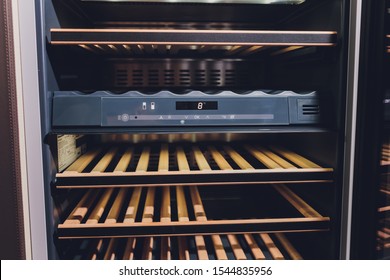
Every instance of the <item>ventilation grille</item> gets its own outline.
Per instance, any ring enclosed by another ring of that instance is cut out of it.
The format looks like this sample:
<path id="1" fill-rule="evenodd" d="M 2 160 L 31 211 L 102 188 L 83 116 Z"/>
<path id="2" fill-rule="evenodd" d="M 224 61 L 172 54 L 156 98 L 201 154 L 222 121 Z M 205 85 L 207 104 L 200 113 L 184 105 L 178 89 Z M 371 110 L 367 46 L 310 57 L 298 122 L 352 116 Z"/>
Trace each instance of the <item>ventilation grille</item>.
<path id="1" fill-rule="evenodd" d="M 211 87 L 237 86 L 236 70 L 230 69 L 225 71 L 217 69 L 210 70 L 200 69 L 182 69 L 178 70 L 170 69 L 123 69 L 116 69 L 115 74 L 115 81 L 114 83 L 116 87 L 131 87 L 135 86 L 140 87 L 161 87 L 165 86 L 170 87 L 187 87 L 191 86 L 204 87 L 213 86 Z"/>
<path id="2" fill-rule="evenodd" d="M 149 68 L 147 64 L 141 68 L 133 68 L 133 65 L 123 65 L 114 67 L 114 74 L 113 83 L 115 87 L 123 88 L 140 87 L 212 87 L 235 87 L 239 86 L 238 81 L 244 84 L 248 85 L 248 75 L 244 75 L 248 71 L 243 71 L 241 77 L 240 77 L 235 69 L 224 69 L 222 66 L 220 69 L 206 68 L 197 68 L 193 67 L 189 68 L 177 68 L 173 69 L 155 68 Z"/>
<path id="3" fill-rule="evenodd" d="M 310 123 L 319 121 L 321 117 L 321 111 L 320 100 L 318 99 L 307 99 L 303 98 L 297 100 L 298 123 Z"/>
<path id="4" fill-rule="evenodd" d="M 305 115 L 319 115 L 320 113 L 320 106 L 318 105 L 303 105 L 302 108 L 302 114 Z"/>

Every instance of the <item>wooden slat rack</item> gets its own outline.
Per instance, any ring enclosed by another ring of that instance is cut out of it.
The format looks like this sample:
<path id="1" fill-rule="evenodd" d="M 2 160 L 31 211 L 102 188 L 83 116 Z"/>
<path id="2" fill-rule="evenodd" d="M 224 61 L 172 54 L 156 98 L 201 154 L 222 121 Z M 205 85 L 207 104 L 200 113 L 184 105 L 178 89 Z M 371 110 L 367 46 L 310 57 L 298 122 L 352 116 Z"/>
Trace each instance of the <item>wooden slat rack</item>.
<path id="1" fill-rule="evenodd" d="M 282 233 L 269 234 L 265 233 L 263 234 L 230 235 L 230 239 L 227 235 L 203 236 L 161 237 L 154 237 L 152 245 L 149 238 L 126 238 L 86 239 L 77 244 L 77 248 L 64 258 L 71 259 L 112 260 L 274 260 L 272 259 L 280 260 L 284 259 L 291 260 L 298 260 L 303 258 L 286 236 Z M 201 247 L 197 241 L 199 237 L 204 239 L 204 243 Z M 219 241 L 214 241 L 217 236 Z"/>
<path id="2" fill-rule="evenodd" d="M 92 149 L 78 159 L 64 171 L 56 175 L 56 188 L 136 187 L 143 186 L 204 185 L 253 184 L 304 182 L 333 182 L 333 169 L 322 166 L 292 151 L 277 146 L 264 147 L 257 145 L 215 144 L 203 144 L 199 145 L 193 144 L 161 144 L 103 148 Z"/>
<path id="3" fill-rule="evenodd" d="M 197 235 L 196 242 L 200 247 L 205 242 L 201 235 L 228 234 L 229 242 L 235 242 L 234 237 L 229 235 L 240 233 L 250 242 L 251 238 L 245 234 L 251 233 L 323 231 L 329 229 L 329 217 L 324 217 L 286 186 L 281 184 L 275 184 L 263 188 L 252 195 L 246 188 L 247 196 L 236 200 L 220 200 L 218 195 L 210 199 L 202 194 L 196 186 L 185 187 L 179 186 L 158 188 L 154 187 L 120 188 L 106 188 L 99 191 L 90 189 L 85 192 L 66 219 L 58 227 L 57 235 L 61 239 L 84 238 L 127 237 L 145 237 Z M 222 196 L 226 196 L 227 189 L 217 189 Z M 220 243 L 217 237 L 213 237 L 215 242 Z M 231 210 L 228 217 L 226 215 L 227 209 Z M 169 240 L 165 240 L 168 247 Z"/>

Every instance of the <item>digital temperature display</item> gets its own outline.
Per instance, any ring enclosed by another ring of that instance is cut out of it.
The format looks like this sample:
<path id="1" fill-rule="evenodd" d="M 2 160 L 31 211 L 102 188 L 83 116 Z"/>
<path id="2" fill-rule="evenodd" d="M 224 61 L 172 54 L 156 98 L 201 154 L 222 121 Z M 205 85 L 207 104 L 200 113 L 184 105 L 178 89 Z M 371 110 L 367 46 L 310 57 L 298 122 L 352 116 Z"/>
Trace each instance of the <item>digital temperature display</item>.
<path id="1" fill-rule="evenodd" d="M 176 104 L 176 110 L 217 110 L 218 108 L 218 102 L 216 101 L 177 101 Z"/>

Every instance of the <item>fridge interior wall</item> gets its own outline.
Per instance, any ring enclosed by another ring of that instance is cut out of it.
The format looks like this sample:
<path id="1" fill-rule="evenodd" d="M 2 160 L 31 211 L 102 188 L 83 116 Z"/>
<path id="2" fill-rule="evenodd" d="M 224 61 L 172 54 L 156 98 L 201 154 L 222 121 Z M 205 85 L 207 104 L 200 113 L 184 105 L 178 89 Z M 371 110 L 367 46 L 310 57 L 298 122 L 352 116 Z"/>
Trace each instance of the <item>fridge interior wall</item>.
<path id="1" fill-rule="evenodd" d="M 333 117 L 322 132 L 298 133 L 283 133 L 283 129 L 259 130 L 259 133 L 235 133 L 235 137 L 240 138 L 243 144 L 259 139 L 261 143 L 276 142 L 334 169 L 334 183 L 317 183 L 292 184 L 293 190 L 331 218 L 330 232 L 291 234 L 291 239 L 307 258 L 337 258 L 338 254 L 342 170 L 344 113 L 345 91 L 345 76 L 348 1 L 319 1 L 309 0 L 299 5 L 263 5 L 159 4 L 99 3 L 75 1 L 38 1 L 37 10 L 41 17 L 42 39 L 41 65 L 42 69 L 41 86 L 45 144 L 45 151 L 47 206 L 49 223 L 48 232 L 54 239 L 53 244 L 49 239 L 48 250 L 51 258 L 63 257 L 69 241 L 57 240 L 57 225 L 74 203 L 66 198 L 81 190 L 58 190 L 55 185 L 55 175 L 58 171 L 58 166 L 55 136 L 51 134 L 52 93 L 57 90 L 75 90 L 85 94 L 98 90 L 107 90 L 117 93 L 134 89 L 152 93 L 161 89 L 176 91 L 187 89 L 201 89 L 215 92 L 222 89 L 245 90 L 263 89 L 280 90 L 317 90 L 329 98 L 332 104 L 328 109 L 332 111 Z M 334 31 L 338 33 L 334 46 L 271 46 L 255 49 L 243 49 L 234 53 L 234 46 L 222 50 L 217 47 L 207 48 L 202 51 L 202 47 L 188 48 L 174 54 L 156 51 L 127 53 L 110 51 L 110 46 L 97 47 L 92 51 L 76 45 L 52 45 L 50 28 L 157 28 L 191 29 L 258 30 L 275 30 Z M 237 78 L 234 83 L 198 84 L 194 82 L 161 86 L 150 83 L 150 77 L 146 77 L 146 82 L 141 86 L 131 82 L 122 87 L 115 84 L 115 67 L 122 65 L 129 67 L 152 65 L 149 69 L 164 68 L 175 63 L 187 70 L 202 64 L 207 70 L 224 69 L 234 70 Z M 87 135 L 90 145 L 102 143 L 114 135 Z M 203 135 L 202 128 L 194 128 L 191 137 L 205 140 L 212 135 L 204 133 L 205 139 L 198 135 Z M 255 132 L 256 128 L 233 128 L 245 132 Z M 227 136 L 230 127 L 218 128 Z M 170 133 L 160 136 L 168 142 Z M 254 192 L 261 192 L 261 184 Z M 181 12 L 173 13 L 171 9 L 177 9 Z M 178 14 L 184 15 L 178 19 Z"/>

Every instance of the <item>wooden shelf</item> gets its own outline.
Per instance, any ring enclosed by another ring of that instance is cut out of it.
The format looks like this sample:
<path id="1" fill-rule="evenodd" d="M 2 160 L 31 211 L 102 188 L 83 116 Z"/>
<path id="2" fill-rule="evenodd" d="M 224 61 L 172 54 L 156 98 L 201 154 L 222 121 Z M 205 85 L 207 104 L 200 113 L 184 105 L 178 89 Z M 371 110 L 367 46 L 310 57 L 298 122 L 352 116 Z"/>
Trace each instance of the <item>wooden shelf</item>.
<path id="1" fill-rule="evenodd" d="M 185 29 L 158 29 L 130 28 L 128 29 L 51 29 L 51 38 L 50 43 L 53 45 L 74 45 L 96 54 L 125 55 L 135 56 L 144 55 L 176 55 L 182 51 L 195 52 L 200 54 L 211 53 L 218 51 L 222 52 L 224 56 L 230 56 L 235 55 L 246 56 L 260 52 L 265 50 L 269 47 L 284 47 L 271 52 L 271 55 L 277 55 L 296 50 L 305 47 L 335 46 L 337 42 L 337 32 L 333 31 L 281 31 L 259 30 L 207 30 Z"/>
<path id="2" fill-rule="evenodd" d="M 67 218 L 58 227 L 57 234 L 60 239 L 122 237 L 137 237 L 170 236 L 251 233 L 256 232 L 292 232 L 323 231 L 329 229 L 329 217 L 324 217 L 283 184 L 275 184 L 261 189 L 256 192 L 250 192 L 248 188 L 243 188 L 239 191 L 245 193 L 245 197 L 238 197 L 234 191 L 238 188 L 230 188 L 232 195 L 228 200 L 228 189 L 213 189 L 213 196 L 207 195 L 208 188 L 202 188 L 200 192 L 197 186 L 185 187 L 180 186 L 174 187 L 122 188 L 116 189 L 108 188 L 98 191 L 89 189 L 80 199 Z"/>
<path id="3" fill-rule="evenodd" d="M 280 260 L 284 259 L 291 260 L 298 260 L 303 258 L 300 254 L 283 233 L 270 234 L 264 233 L 262 234 L 226 235 L 196 236 L 188 236 L 176 237 L 168 236 L 164 237 L 128 238 L 98 239 L 88 239 L 81 241 L 75 241 L 74 248 L 64 257 L 65 259 L 116 260 L 274 260 Z"/>
<path id="4" fill-rule="evenodd" d="M 91 150 L 79 158 L 63 172 L 56 175 L 56 188 L 69 188 L 120 187 L 155 186 L 186 185 L 207 185 L 254 184 L 300 182 L 331 182 L 333 178 L 333 169 L 323 167 L 293 152 L 280 147 L 266 147 L 246 145 L 241 146 L 228 144 L 212 145 L 172 145 L 161 144 L 161 145 L 147 145 L 137 146 L 100 148 Z"/>

